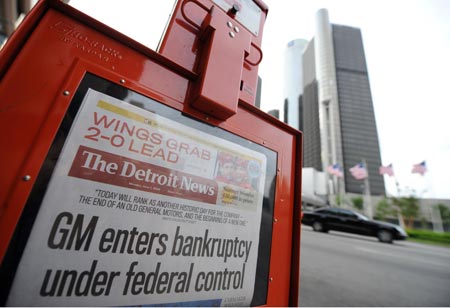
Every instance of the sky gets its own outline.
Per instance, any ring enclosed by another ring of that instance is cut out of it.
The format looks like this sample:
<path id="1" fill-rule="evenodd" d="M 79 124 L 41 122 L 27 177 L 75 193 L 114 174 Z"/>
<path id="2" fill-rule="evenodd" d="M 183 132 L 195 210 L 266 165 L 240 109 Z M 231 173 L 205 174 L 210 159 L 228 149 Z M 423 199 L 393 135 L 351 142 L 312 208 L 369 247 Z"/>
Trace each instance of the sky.
<path id="1" fill-rule="evenodd" d="M 284 53 L 288 42 L 299 38 L 309 40 L 314 36 L 316 12 L 320 9 L 327 8 L 331 23 L 361 28 L 380 145 L 383 165 L 393 164 L 395 177 L 384 176 L 388 195 L 415 196 L 421 198 L 435 198 L 450 199 L 450 1 L 442 0 L 262 0 L 270 7 L 264 28 L 262 45 L 263 59 L 259 68 L 259 74 L 263 81 L 261 109 L 267 111 L 274 109 L 283 110 Z M 71 0 L 70 4 L 151 48 L 156 48 L 170 14 L 173 4 L 172 0 Z M 428 172 L 423 176 L 411 173 L 412 166 L 426 160 Z"/>

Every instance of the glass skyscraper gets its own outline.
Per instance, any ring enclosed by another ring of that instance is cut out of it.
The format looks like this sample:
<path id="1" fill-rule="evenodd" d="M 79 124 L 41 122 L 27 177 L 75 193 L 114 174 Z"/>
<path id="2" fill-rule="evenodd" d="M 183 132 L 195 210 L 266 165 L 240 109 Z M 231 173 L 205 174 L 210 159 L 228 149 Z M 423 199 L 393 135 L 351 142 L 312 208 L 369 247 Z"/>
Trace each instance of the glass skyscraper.
<path id="1" fill-rule="evenodd" d="M 300 116 L 301 112 L 301 99 L 303 91 L 302 69 L 303 65 L 301 55 L 308 43 L 308 40 L 298 39 L 288 43 L 285 53 L 285 65 L 284 70 L 285 74 L 284 95 L 285 99 L 284 106 L 284 122 L 299 130 L 302 125 Z"/>
<path id="2" fill-rule="evenodd" d="M 330 24 L 327 10 L 323 9 L 317 12 L 315 36 L 304 49 L 301 55 L 302 61 L 302 80 L 301 93 L 298 99 L 299 105 L 298 128 L 304 132 L 304 150 L 303 167 L 311 167 L 324 172 L 329 165 L 338 163 L 344 169 L 344 179 L 339 180 L 334 177 L 330 177 L 333 183 L 335 193 L 344 192 L 361 194 L 364 190 L 363 181 L 355 180 L 348 170 L 358 163 L 365 161 L 368 169 L 371 195 L 385 195 L 384 178 L 377 172 L 381 162 L 380 149 L 367 68 L 361 33 L 360 29 L 352 27 Z"/>

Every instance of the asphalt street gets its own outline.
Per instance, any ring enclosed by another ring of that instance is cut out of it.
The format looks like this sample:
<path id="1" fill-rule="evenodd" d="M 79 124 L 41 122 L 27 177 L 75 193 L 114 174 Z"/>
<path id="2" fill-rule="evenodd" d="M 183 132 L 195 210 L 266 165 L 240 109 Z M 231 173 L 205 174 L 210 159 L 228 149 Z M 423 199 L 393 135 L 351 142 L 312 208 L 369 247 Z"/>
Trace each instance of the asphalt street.
<path id="1" fill-rule="evenodd" d="M 392 244 L 381 243 L 375 238 L 354 235 L 337 232 L 321 233 L 315 232 L 309 227 L 303 226 L 301 235 L 300 288 L 299 305 L 303 307 L 325 306 L 385 306 L 393 307 L 418 306 L 425 307 L 450 306 L 450 249 L 446 248 L 415 243 L 407 241 L 397 241 Z"/>

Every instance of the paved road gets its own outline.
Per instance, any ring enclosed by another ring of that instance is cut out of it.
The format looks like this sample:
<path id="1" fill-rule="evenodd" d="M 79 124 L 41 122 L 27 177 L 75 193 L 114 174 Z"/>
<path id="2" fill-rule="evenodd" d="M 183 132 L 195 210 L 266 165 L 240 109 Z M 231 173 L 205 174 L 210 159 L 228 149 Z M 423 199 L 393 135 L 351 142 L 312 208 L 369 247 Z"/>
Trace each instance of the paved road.
<path id="1" fill-rule="evenodd" d="M 393 244 L 384 244 L 373 238 L 334 232 L 328 234 L 313 232 L 311 228 L 302 226 L 301 253 L 300 294 L 299 302 L 300 306 L 396 306 L 450 306 L 450 249 L 414 243 L 406 241 L 398 241 Z"/>

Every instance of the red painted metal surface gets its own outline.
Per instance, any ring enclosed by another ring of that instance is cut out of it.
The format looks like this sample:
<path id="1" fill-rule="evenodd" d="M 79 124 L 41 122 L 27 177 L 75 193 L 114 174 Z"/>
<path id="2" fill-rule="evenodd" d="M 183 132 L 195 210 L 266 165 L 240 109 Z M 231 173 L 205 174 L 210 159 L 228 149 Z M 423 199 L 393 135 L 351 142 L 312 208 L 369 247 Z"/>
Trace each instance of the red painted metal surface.
<path id="1" fill-rule="evenodd" d="M 193 107 L 218 118 L 224 120 L 235 114 L 237 110 L 243 67 L 245 56 L 249 54 L 251 41 L 250 34 L 246 31 L 242 30 L 238 32 L 232 30 L 226 25 L 230 20 L 229 16 L 216 7 L 212 7 L 204 22 L 201 30 L 202 40 L 207 44 L 204 48 L 198 66 L 198 71 L 201 72 L 201 78 L 193 88 L 193 99 L 192 103 Z"/>
<path id="2" fill-rule="evenodd" d="M 196 41 L 198 30 L 179 20 L 181 12 L 177 9 L 162 47 L 162 55 L 151 50 L 68 6 L 56 1 L 41 1 L 26 19 L 0 54 L 0 143 L 3 149 L 0 153 L 0 160 L 3 164 L 0 180 L 0 258 L 4 257 L 16 225 L 42 165 L 73 96 L 84 74 L 89 72 L 127 87 L 132 90 L 172 107 L 200 120 L 219 127 L 278 152 L 275 204 L 270 266 L 270 279 L 267 306 L 294 306 L 298 305 L 299 264 L 301 168 L 301 133 L 291 128 L 253 106 L 256 84 L 257 68 L 244 61 L 232 69 L 242 71 L 239 81 L 233 79 L 233 87 L 242 80 L 243 86 L 237 91 L 239 104 L 229 104 L 235 97 L 222 96 L 209 84 L 223 67 L 220 50 L 209 49 L 210 56 L 202 65 L 198 64 L 196 42 L 183 53 L 172 45 L 178 39 L 182 43 Z M 263 20 L 259 37 L 242 35 L 239 47 L 244 46 L 252 58 L 255 48 L 250 45 L 260 46 Z M 224 21 L 227 15 L 218 17 L 213 14 L 208 25 L 218 32 L 223 31 L 216 21 Z M 192 91 L 197 91 L 201 83 L 200 92 L 211 99 L 192 104 Z M 193 14 L 193 8 L 189 8 L 191 19 L 201 24 L 206 16 L 203 9 Z M 208 106 L 227 115 L 211 118 Z M 216 43 L 213 38 L 212 46 L 217 47 Z M 205 0 L 200 3 L 212 4 Z"/>
<path id="3" fill-rule="evenodd" d="M 217 81 L 216 88 L 221 86 L 221 93 L 232 92 L 232 97 L 222 94 L 227 100 L 232 101 L 236 106 L 237 102 L 235 95 L 237 95 L 239 102 L 254 105 L 256 96 L 258 76 L 258 64 L 262 59 L 263 55 L 260 48 L 262 40 L 263 27 L 268 10 L 267 6 L 261 1 L 255 1 L 261 10 L 262 14 L 257 35 L 251 33 L 235 19 L 231 13 L 227 14 L 218 7 L 213 7 L 215 12 L 209 13 L 214 4 L 209 0 L 192 0 L 178 2 L 158 51 L 163 55 L 189 70 L 202 72 L 205 62 L 212 61 L 212 65 L 208 69 L 208 79 Z M 223 116 L 215 114 L 212 115 L 223 119 L 232 114 L 234 109 L 229 102 L 224 110 L 228 114 Z M 236 79 L 239 79 L 239 87 L 235 87 Z M 244 57 L 245 61 L 236 59 L 236 57 Z M 234 31 L 234 27 L 238 27 L 238 32 Z M 212 36 L 214 42 L 208 40 Z"/>

